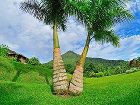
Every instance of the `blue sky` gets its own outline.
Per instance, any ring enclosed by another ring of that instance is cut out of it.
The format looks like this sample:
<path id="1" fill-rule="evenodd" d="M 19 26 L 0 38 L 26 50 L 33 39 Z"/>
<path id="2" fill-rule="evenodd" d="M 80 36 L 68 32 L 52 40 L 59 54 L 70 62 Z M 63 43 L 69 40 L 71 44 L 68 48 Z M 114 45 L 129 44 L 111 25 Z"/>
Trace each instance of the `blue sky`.
<path id="1" fill-rule="evenodd" d="M 52 52 L 53 48 L 52 37 L 52 30 L 49 26 L 45 25 L 41 22 L 34 18 L 30 15 L 21 11 L 19 8 L 19 3 L 24 0 L 1 0 L 0 3 L 0 44 L 4 44 L 8 45 L 11 49 L 16 51 L 19 53 L 23 54 L 28 57 L 34 57 L 34 56 L 39 58 L 41 62 L 46 62 L 52 59 Z M 114 48 L 112 45 L 108 44 L 101 45 L 100 43 L 97 43 L 93 40 L 90 46 L 90 50 L 89 51 L 88 56 L 92 57 L 108 59 L 118 59 L 129 60 L 134 58 L 140 56 L 140 0 L 134 0 L 128 3 L 127 2 L 127 6 L 132 13 L 134 14 L 135 18 L 135 19 L 129 22 L 125 22 L 117 25 L 114 28 L 115 32 L 121 37 L 121 47 L 119 48 Z M 63 53 L 68 52 L 66 51 L 71 50 L 79 54 L 80 54 L 83 48 L 84 42 L 86 38 L 86 32 L 85 28 L 81 25 L 76 23 L 72 18 L 70 18 L 67 24 L 69 29 L 65 32 L 59 32 L 60 43 L 62 52 Z"/>

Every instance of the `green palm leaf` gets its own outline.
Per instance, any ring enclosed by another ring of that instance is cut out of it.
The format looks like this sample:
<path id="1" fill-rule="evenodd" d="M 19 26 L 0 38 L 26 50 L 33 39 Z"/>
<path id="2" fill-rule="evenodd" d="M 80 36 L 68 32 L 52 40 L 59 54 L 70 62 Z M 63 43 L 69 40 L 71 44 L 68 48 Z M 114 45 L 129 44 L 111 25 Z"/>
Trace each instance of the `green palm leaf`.
<path id="1" fill-rule="evenodd" d="M 113 46 L 118 47 L 120 46 L 120 41 L 119 37 L 115 34 L 113 30 L 108 31 L 104 30 L 106 31 L 102 30 L 94 33 L 94 38 L 97 42 L 101 42 L 102 44 L 105 43 L 111 43 Z"/>

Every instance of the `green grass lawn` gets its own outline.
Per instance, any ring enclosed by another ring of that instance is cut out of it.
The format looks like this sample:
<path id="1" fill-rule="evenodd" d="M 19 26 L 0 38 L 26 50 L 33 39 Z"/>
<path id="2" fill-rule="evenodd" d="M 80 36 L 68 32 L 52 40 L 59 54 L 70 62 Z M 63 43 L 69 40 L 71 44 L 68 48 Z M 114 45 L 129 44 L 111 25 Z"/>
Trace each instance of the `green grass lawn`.
<path id="1" fill-rule="evenodd" d="M 126 74 L 113 76 L 100 78 L 86 79 L 84 81 L 84 85 L 85 85 L 83 94 L 81 96 L 65 98 L 57 96 L 52 95 L 51 90 L 51 89 L 47 84 L 43 83 L 38 84 L 36 83 L 16 83 L 0 81 L 0 105 L 140 105 L 140 72 L 136 72 L 131 74 Z"/>

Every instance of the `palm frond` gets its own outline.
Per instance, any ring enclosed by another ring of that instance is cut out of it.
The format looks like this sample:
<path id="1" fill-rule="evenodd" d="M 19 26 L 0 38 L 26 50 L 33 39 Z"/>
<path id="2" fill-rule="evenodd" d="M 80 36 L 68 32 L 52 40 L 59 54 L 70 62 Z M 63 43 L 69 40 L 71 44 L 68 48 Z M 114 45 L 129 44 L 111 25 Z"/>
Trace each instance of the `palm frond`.
<path id="1" fill-rule="evenodd" d="M 58 28 L 62 29 L 64 32 L 66 29 L 66 25 L 65 25 L 68 19 L 67 18 L 71 15 L 70 10 L 74 10 L 75 9 L 71 6 L 68 6 L 70 2 L 67 2 L 70 0 L 42 0 L 39 2 L 35 0 L 28 0 L 26 1 L 21 3 L 21 9 L 26 12 L 32 15 L 38 19 L 42 21 L 46 24 L 49 25 L 53 25 L 55 21 L 56 22 L 58 26 Z"/>
<path id="2" fill-rule="evenodd" d="M 101 31 L 94 32 L 94 38 L 97 42 L 101 42 L 102 44 L 107 43 L 111 43 L 113 46 L 118 47 L 120 46 L 120 38 L 115 34 L 113 30 L 108 31 L 106 30 L 99 30 Z"/>
<path id="3" fill-rule="evenodd" d="M 88 17 L 86 15 L 88 14 L 83 13 L 87 11 L 85 10 L 88 9 L 89 3 L 88 2 L 90 1 L 86 0 L 66 0 L 67 3 L 65 4 L 67 4 L 65 9 L 66 11 L 69 15 L 69 16 L 73 16 L 77 18 L 75 19 L 79 20 L 77 21 L 83 24 L 84 25 L 86 23 L 88 23 L 84 21 L 88 20 L 84 18 Z"/>
<path id="4" fill-rule="evenodd" d="M 45 12 L 43 8 L 42 10 L 41 4 L 42 3 L 40 3 L 35 0 L 28 0 L 26 1 L 21 3 L 21 7 L 20 8 L 24 11 L 32 15 L 38 19 L 41 20 L 43 20 L 45 16 Z"/>

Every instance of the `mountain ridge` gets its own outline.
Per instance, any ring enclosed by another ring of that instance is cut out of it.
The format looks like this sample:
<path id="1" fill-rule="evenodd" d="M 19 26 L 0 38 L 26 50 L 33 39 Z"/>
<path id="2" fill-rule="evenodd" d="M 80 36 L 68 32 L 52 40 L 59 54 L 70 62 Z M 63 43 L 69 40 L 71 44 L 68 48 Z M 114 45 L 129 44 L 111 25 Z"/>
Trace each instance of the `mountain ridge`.
<path id="1" fill-rule="evenodd" d="M 86 60 L 85 65 L 89 63 L 96 64 L 94 65 L 99 65 L 114 66 L 118 66 L 122 64 L 120 63 L 128 63 L 128 61 L 122 60 L 109 60 L 101 58 L 97 58 L 87 57 Z M 76 64 L 80 57 L 80 55 L 72 51 L 67 51 L 66 53 L 62 54 L 62 59 L 63 57 L 64 63 L 65 65 L 69 65 L 76 66 Z M 43 64 L 46 65 L 51 66 L 51 68 L 53 64 L 53 60 L 49 61 L 50 62 Z"/>

